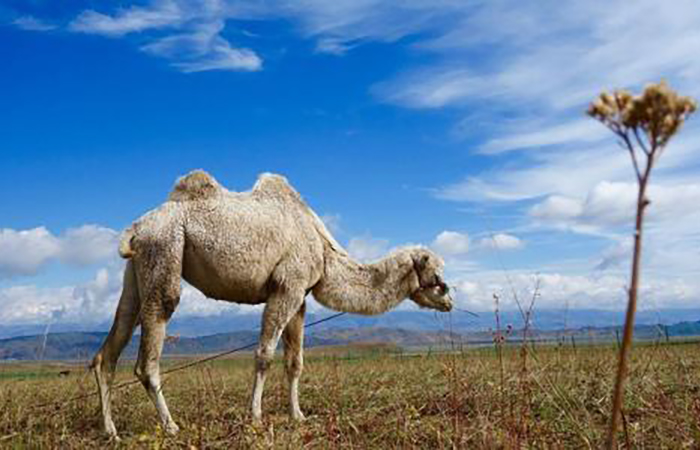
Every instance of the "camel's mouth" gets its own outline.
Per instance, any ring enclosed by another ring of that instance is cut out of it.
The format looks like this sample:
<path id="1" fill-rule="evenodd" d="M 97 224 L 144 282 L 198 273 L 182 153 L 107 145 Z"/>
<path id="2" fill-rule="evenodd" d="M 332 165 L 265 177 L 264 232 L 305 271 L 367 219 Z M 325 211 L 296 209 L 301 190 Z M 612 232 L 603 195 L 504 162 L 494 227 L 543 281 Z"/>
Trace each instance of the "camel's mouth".
<path id="1" fill-rule="evenodd" d="M 411 299 L 421 307 L 436 310 L 442 312 L 448 312 L 452 310 L 454 303 L 447 290 L 439 286 L 434 286 L 432 287 L 420 289 L 411 296 Z"/>

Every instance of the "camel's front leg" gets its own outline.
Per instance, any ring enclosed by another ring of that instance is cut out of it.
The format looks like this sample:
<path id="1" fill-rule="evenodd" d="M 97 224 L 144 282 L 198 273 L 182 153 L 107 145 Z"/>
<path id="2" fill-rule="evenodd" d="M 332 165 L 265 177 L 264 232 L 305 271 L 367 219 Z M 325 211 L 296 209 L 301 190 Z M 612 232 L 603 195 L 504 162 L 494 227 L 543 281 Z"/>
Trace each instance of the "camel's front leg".
<path id="1" fill-rule="evenodd" d="M 299 405 L 299 393 L 298 389 L 299 381 L 303 368 L 303 350 L 304 328 L 305 303 L 303 303 L 297 312 L 289 322 L 283 333 L 283 338 L 285 354 L 285 367 L 289 385 L 289 401 L 290 415 L 292 419 L 300 421 L 305 419 Z"/>
<path id="2" fill-rule="evenodd" d="M 304 293 L 303 289 L 296 290 L 280 289 L 281 292 L 272 294 L 268 300 L 263 314 L 262 327 L 259 344 L 255 354 L 256 364 L 251 408 L 253 421 L 258 423 L 262 417 L 262 398 L 267 372 L 274 356 L 274 353 L 282 333 L 292 317 L 297 313 L 304 300 Z"/>

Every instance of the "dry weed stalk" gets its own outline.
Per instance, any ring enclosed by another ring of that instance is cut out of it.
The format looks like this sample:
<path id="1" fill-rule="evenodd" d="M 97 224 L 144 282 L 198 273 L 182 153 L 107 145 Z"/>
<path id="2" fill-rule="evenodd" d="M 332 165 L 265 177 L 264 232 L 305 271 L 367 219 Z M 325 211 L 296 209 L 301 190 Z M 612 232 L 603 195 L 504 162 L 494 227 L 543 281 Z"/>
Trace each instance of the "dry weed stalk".
<path id="1" fill-rule="evenodd" d="M 493 340 L 498 360 L 499 370 L 499 391 L 501 416 L 501 420 L 505 422 L 505 371 L 503 357 L 503 345 L 505 342 L 506 337 L 502 333 L 500 314 L 500 297 L 494 293 L 493 296 L 495 309 L 494 310 L 496 325 L 496 331 L 493 336 Z"/>
<path id="2" fill-rule="evenodd" d="M 529 335 L 532 323 L 532 315 L 534 311 L 535 304 L 540 295 L 541 279 L 537 274 L 533 293 L 529 305 L 524 311 L 523 318 L 524 322 L 522 339 L 520 351 L 521 367 L 519 380 L 521 397 L 520 418 L 520 432 L 524 435 L 527 441 L 529 433 L 529 426 L 530 421 L 533 401 L 530 383 L 530 375 L 528 363 L 528 344 L 533 345 L 529 340 Z"/>
<path id="3" fill-rule="evenodd" d="M 680 96 L 663 81 L 658 84 L 648 85 L 640 96 L 634 96 L 625 90 L 618 90 L 611 94 L 604 92 L 590 106 L 587 113 L 610 129 L 620 140 L 620 145 L 630 153 L 638 184 L 634 245 L 629 296 L 615 384 L 607 445 L 609 449 L 615 448 L 617 431 L 623 400 L 628 357 L 632 343 L 634 322 L 640 273 L 640 267 L 644 213 L 650 202 L 647 196 L 647 189 L 652 169 L 668 142 L 677 132 L 687 117 L 696 110 L 696 103 L 689 97 Z"/>

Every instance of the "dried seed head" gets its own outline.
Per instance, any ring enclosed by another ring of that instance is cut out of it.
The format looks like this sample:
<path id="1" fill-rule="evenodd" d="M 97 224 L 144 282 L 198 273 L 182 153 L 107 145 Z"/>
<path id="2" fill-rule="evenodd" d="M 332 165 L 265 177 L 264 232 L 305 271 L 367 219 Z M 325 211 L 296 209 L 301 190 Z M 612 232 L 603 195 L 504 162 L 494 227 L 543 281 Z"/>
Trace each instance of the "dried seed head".
<path id="1" fill-rule="evenodd" d="M 592 102 L 587 111 L 588 115 L 598 120 L 615 131 L 625 133 L 631 130 L 643 133 L 652 148 L 664 147 L 667 142 L 678 130 L 687 117 L 696 111 L 697 107 L 696 103 L 692 98 L 679 95 L 664 82 L 648 85 L 640 96 L 634 96 L 627 91 L 619 90 L 612 93 L 604 92 Z"/>

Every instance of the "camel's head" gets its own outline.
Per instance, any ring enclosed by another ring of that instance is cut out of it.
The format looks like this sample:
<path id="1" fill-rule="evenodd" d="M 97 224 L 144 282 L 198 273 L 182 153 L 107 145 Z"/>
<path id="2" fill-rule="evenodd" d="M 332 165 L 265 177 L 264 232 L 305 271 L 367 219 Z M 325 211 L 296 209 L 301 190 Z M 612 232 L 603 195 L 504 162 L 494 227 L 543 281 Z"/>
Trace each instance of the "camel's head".
<path id="1" fill-rule="evenodd" d="M 450 295 L 448 285 L 444 282 L 443 271 L 444 264 L 441 258 L 429 250 L 421 248 L 416 251 L 412 254 L 413 266 L 418 279 L 418 288 L 409 296 L 413 301 L 421 307 L 446 312 L 450 311 L 453 306 L 453 301 Z"/>

